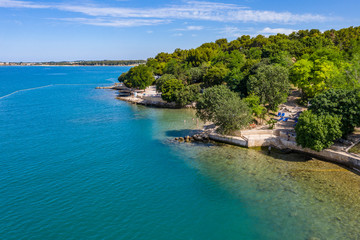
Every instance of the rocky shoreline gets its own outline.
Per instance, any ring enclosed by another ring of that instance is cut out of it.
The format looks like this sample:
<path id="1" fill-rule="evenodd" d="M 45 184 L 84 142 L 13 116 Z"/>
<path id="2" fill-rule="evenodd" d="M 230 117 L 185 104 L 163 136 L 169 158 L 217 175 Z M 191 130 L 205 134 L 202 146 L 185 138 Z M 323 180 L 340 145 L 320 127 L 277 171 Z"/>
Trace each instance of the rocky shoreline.
<path id="1" fill-rule="evenodd" d="M 282 131 L 278 129 L 272 130 L 243 130 L 241 136 L 234 136 L 218 134 L 215 128 L 205 128 L 199 133 L 192 136 L 176 137 L 174 140 L 180 143 L 201 142 L 208 143 L 211 141 L 233 145 L 248 148 L 265 147 L 269 147 L 269 154 L 272 147 L 286 153 L 295 152 L 301 153 L 313 157 L 345 166 L 358 172 L 360 172 L 360 156 L 355 154 L 349 153 L 346 151 L 335 149 L 325 149 L 319 152 L 297 145 L 294 137 L 290 138 Z"/>
<path id="2" fill-rule="evenodd" d="M 142 98 L 134 97 L 133 96 L 125 97 L 124 97 L 119 96 L 115 98 L 117 99 L 128 102 L 133 104 L 137 104 L 141 105 L 154 107 L 161 108 L 170 108 L 174 109 L 179 108 L 175 103 L 170 103 L 163 101 L 159 101 Z"/>
<path id="3" fill-rule="evenodd" d="M 167 108 L 174 109 L 183 108 L 172 102 L 167 102 L 162 99 L 160 94 L 156 90 L 156 86 L 151 86 L 143 90 L 131 89 L 127 87 L 120 83 L 117 83 L 111 86 L 97 87 L 94 89 L 104 89 L 119 90 L 119 95 L 115 98 L 117 99 L 131 103 L 136 104 L 160 108 Z M 183 107 L 185 108 L 194 107 L 194 105 L 190 105 Z"/>
<path id="4" fill-rule="evenodd" d="M 201 142 L 208 143 L 210 141 L 210 137 L 209 136 L 210 132 L 209 130 L 207 131 L 205 130 L 200 133 L 196 134 L 192 136 L 188 135 L 183 137 L 175 137 L 175 139 L 173 140 L 180 142 Z"/>
<path id="5" fill-rule="evenodd" d="M 216 133 L 215 128 L 207 128 L 202 130 L 202 132 L 191 136 L 190 135 L 177 137 L 174 139 L 180 143 L 201 142 L 207 143 L 211 140 L 216 142 L 220 142 L 248 148 L 255 147 L 271 146 L 283 151 L 294 151 L 317 157 L 324 160 L 347 166 L 360 172 L 360 156 L 335 149 L 325 149 L 320 152 L 298 146 L 295 141 L 295 137 L 290 137 L 287 130 L 282 131 L 281 129 L 269 130 L 243 130 L 240 136 L 235 136 L 223 135 Z M 169 103 L 161 99 L 161 96 L 156 92 L 156 88 L 153 86 L 143 91 L 133 91 L 126 96 L 118 95 L 117 99 L 135 104 L 160 108 L 166 108 L 177 109 L 181 108 L 173 102 Z M 97 87 L 97 89 L 107 89 L 120 90 L 120 92 L 126 91 L 129 92 L 129 89 L 122 85 L 116 84 L 115 85 L 106 87 Z M 189 105 L 184 108 L 191 108 L 195 105 Z"/>

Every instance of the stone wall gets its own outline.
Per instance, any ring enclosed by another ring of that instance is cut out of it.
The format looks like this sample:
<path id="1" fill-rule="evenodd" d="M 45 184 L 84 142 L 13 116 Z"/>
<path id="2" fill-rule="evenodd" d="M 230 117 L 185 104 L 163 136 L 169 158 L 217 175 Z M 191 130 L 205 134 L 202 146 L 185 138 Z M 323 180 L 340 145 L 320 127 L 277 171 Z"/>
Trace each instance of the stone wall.
<path id="1" fill-rule="evenodd" d="M 215 133 L 210 133 L 209 136 L 210 139 L 214 141 L 226 143 L 230 144 L 244 147 L 248 147 L 248 141 L 240 137 L 236 137 L 230 136 L 222 135 Z"/>
<path id="2" fill-rule="evenodd" d="M 335 151 L 331 149 L 325 149 L 319 152 L 313 150 L 308 148 L 304 148 L 300 146 L 297 145 L 295 141 L 288 141 L 282 138 L 280 138 L 276 140 L 278 141 L 272 141 L 272 142 L 275 147 L 292 149 L 293 150 L 311 155 L 321 159 L 336 163 L 338 163 L 349 167 L 354 168 L 360 171 L 360 157 L 355 155 L 344 152 L 339 151 Z"/>
<path id="3" fill-rule="evenodd" d="M 344 165 L 348 167 L 356 169 L 360 171 L 360 156 L 341 151 L 337 151 L 330 149 L 325 149 L 320 152 L 315 151 L 308 148 L 304 148 L 296 144 L 295 140 L 295 136 L 291 136 L 288 138 L 287 132 L 277 131 L 278 132 L 266 130 L 261 132 L 256 132 L 260 130 L 252 130 L 250 131 L 242 131 L 243 136 L 241 137 L 222 135 L 215 133 L 210 133 L 208 137 L 212 140 L 239 146 L 246 147 L 273 146 L 280 149 L 289 149 L 306 154 L 328 161 Z"/>

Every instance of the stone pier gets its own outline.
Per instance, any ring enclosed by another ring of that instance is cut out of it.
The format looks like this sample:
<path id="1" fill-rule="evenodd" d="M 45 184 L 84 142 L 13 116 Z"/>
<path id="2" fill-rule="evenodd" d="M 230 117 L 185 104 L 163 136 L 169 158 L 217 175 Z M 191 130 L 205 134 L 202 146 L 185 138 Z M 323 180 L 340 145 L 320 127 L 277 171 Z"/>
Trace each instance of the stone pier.
<path id="1" fill-rule="evenodd" d="M 249 130 L 241 131 L 241 136 L 236 136 L 222 135 L 215 133 L 210 133 L 209 136 L 210 139 L 216 141 L 249 148 L 252 147 L 271 146 L 275 147 L 279 149 L 289 149 L 298 152 L 307 154 L 323 160 L 336 163 L 341 164 L 354 169 L 360 171 L 360 156 L 350 153 L 343 151 L 338 151 L 330 149 L 325 149 L 319 152 L 313 150 L 308 148 L 304 148 L 296 144 L 295 140 L 295 136 L 289 135 L 285 131 L 277 130 Z"/>

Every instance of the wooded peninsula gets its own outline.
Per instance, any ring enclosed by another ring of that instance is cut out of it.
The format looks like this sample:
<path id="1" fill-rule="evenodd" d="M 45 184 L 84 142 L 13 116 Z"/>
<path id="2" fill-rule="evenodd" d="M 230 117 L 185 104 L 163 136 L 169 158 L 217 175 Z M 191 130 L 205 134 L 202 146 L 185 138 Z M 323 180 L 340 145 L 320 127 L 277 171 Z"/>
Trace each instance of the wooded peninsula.
<path id="1" fill-rule="evenodd" d="M 200 119 L 214 122 L 218 128 L 218 132 L 227 134 L 263 120 L 267 120 L 269 125 L 273 124 L 274 118 L 280 104 L 285 103 L 292 90 L 297 90 L 302 97 L 296 103 L 307 108 L 296 120 L 296 141 L 299 145 L 319 151 L 332 145 L 334 141 L 343 138 L 352 133 L 356 127 L 360 127 L 360 27 L 351 27 L 338 30 L 330 30 L 323 32 L 316 29 L 296 31 L 289 35 L 279 34 L 267 37 L 260 35 L 253 37 L 245 35 L 229 42 L 226 38 L 203 44 L 197 48 L 187 50 L 177 49 L 172 53 L 161 52 L 154 57 L 147 59 L 146 63 L 132 68 L 127 72 L 120 75 L 118 80 L 129 88 L 144 89 L 149 86 L 155 84 L 158 91 L 162 93 L 161 98 L 168 102 L 175 102 L 179 107 L 196 102 L 197 115 Z"/>

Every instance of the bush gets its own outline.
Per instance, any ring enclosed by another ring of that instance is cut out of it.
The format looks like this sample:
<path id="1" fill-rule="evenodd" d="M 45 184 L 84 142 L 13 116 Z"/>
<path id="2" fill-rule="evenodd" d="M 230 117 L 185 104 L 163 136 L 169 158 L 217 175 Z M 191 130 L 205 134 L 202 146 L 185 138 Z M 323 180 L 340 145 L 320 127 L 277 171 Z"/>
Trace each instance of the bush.
<path id="1" fill-rule="evenodd" d="M 206 89 L 196 105 L 197 115 L 201 120 L 206 121 L 212 121 L 215 125 L 219 127 L 218 130 L 221 133 L 226 134 L 230 133 L 235 130 L 241 129 L 243 127 L 248 125 L 252 118 L 250 109 L 244 101 L 242 101 L 238 95 L 230 90 L 224 85 L 219 85 Z"/>
<path id="2" fill-rule="evenodd" d="M 181 89 L 185 87 L 184 86 L 181 80 L 175 79 L 170 79 L 166 81 L 165 81 L 162 86 L 162 96 L 161 94 L 162 99 L 168 102 L 174 102 L 176 99 L 176 92 Z"/>
<path id="3" fill-rule="evenodd" d="M 341 128 L 343 136 L 345 136 L 350 133 L 353 132 L 355 127 L 360 126 L 360 90 L 331 89 L 315 97 L 311 102 L 310 110 L 317 114 L 324 115 L 322 114 L 338 115 L 342 117 L 342 128 Z"/>
<path id="4" fill-rule="evenodd" d="M 127 72 L 122 73 L 118 78 L 118 81 L 122 83 L 123 83 L 126 79 Z"/>
<path id="5" fill-rule="evenodd" d="M 286 101 L 290 88 L 290 84 L 288 78 L 288 72 L 286 68 L 279 65 L 261 65 L 256 71 L 255 75 L 249 76 L 248 87 L 249 92 L 254 94 L 260 97 L 260 103 L 264 104 L 268 104 L 268 108 L 275 111 L 278 105 Z"/>
<path id="6" fill-rule="evenodd" d="M 237 92 L 241 92 L 241 96 L 245 96 L 247 92 L 246 79 L 244 74 L 240 68 L 234 68 L 228 73 L 224 80 L 229 88 L 231 90 Z"/>
<path id="7" fill-rule="evenodd" d="M 334 142 L 334 141 L 342 136 L 341 127 L 341 117 L 337 116 L 325 115 L 318 115 L 310 111 L 304 111 L 300 116 L 297 124 L 295 128 L 296 134 L 296 142 L 303 147 L 309 148 L 317 151 L 321 151 L 322 149 L 330 147 Z"/>
<path id="8" fill-rule="evenodd" d="M 190 104 L 197 101 L 198 100 L 201 88 L 200 89 L 200 84 L 194 84 L 192 85 L 186 86 L 183 88 L 175 92 L 175 101 L 178 105 L 183 106 Z"/>
<path id="9" fill-rule="evenodd" d="M 260 105 L 260 100 L 259 96 L 253 95 L 253 94 L 243 99 L 247 103 L 251 110 L 254 115 L 259 118 L 264 119 L 264 118 L 266 114 L 266 109 L 264 106 Z"/>
<path id="10" fill-rule="evenodd" d="M 199 67 L 194 67 L 187 70 L 186 76 L 187 74 L 188 82 L 189 84 L 200 83 L 202 80 L 205 73 L 205 71 Z"/>
<path id="11" fill-rule="evenodd" d="M 176 79 L 176 77 L 174 75 L 170 74 L 166 74 L 162 75 L 159 79 L 156 80 L 156 87 L 157 91 L 163 92 L 162 91 L 162 87 L 165 82 L 171 79 Z"/>
<path id="12" fill-rule="evenodd" d="M 204 77 L 204 82 L 207 88 L 212 86 L 221 84 L 225 79 L 226 75 L 229 73 L 229 69 L 227 68 L 222 64 L 218 64 L 218 65 L 213 66 L 209 69 Z"/>
<path id="13" fill-rule="evenodd" d="M 147 65 L 140 65 L 132 68 L 125 74 L 123 74 L 119 77 L 119 81 L 123 81 L 126 86 L 131 88 L 135 88 L 144 89 L 152 84 L 155 80 L 151 68 L 146 66 Z"/>

